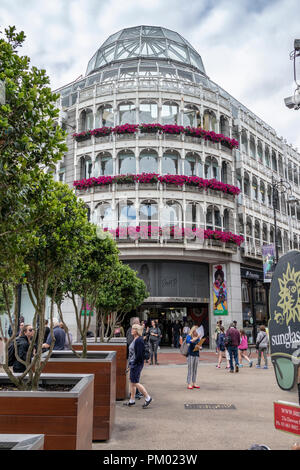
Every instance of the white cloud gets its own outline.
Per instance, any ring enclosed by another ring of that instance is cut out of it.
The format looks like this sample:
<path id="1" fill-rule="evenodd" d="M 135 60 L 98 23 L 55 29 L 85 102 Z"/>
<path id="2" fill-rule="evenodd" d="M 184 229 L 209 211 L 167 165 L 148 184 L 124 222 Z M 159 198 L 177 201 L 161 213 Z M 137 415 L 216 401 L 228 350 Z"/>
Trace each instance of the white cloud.
<path id="1" fill-rule="evenodd" d="M 86 2 L 82 0 L 51 0 L 51 2 L 42 2 L 38 0 L 2 0 L 0 4 L 0 23 L 3 29 L 9 25 L 15 24 L 19 30 L 24 30 L 27 37 L 22 53 L 29 55 L 36 66 L 46 68 L 54 89 L 73 80 L 85 72 L 88 61 L 108 36 L 123 28 L 143 24 L 162 26 L 176 31 L 188 40 L 201 55 L 208 76 L 275 129 L 277 133 L 300 148 L 300 135 L 299 131 L 300 112 L 286 109 L 283 99 L 294 92 L 292 63 L 289 59 L 289 53 L 292 49 L 294 39 L 300 36 L 298 16 L 299 0 L 191 0 L 187 3 L 180 0 L 152 0 L 148 2 L 137 0 L 90 0 Z"/>

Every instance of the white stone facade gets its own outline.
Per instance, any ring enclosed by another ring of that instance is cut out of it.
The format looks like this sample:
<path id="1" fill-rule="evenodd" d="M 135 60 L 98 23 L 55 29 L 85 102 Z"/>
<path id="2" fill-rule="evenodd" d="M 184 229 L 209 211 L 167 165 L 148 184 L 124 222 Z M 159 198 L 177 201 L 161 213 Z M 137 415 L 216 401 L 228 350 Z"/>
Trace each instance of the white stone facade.
<path id="1" fill-rule="evenodd" d="M 203 190 L 187 185 L 180 187 L 158 183 L 97 186 L 76 192 L 89 208 L 90 220 L 104 228 L 117 228 L 121 222 L 126 226 L 137 226 L 148 223 L 150 215 L 152 225 L 162 226 L 165 213 L 169 215 L 177 226 L 228 231 L 244 236 L 245 241 L 242 246 L 208 240 L 201 244 L 191 240 L 158 239 L 118 240 L 122 260 L 173 260 L 208 264 L 210 273 L 209 312 L 209 332 L 211 345 L 217 317 L 213 315 L 212 288 L 212 266 L 220 263 L 226 265 L 229 315 L 222 319 L 226 326 L 232 320 L 237 320 L 239 328 L 243 326 L 240 269 L 242 265 L 262 271 L 261 245 L 274 242 L 274 223 L 272 193 L 272 176 L 275 182 L 282 178 L 290 182 L 294 199 L 300 198 L 300 164 L 299 153 L 276 134 L 274 130 L 207 77 L 201 61 L 193 62 L 146 53 L 141 56 L 132 54 L 118 59 L 114 48 L 121 46 L 112 35 L 94 56 L 99 58 L 110 46 L 114 53 L 114 60 L 106 62 L 97 68 L 95 60 L 90 61 L 87 77 L 59 89 L 60 122 L 68 132 L 67 142 L 69 150 L 64 159 L 57 164 L 56 178 L 72 186 L 74 181 L 85 178 L 126 174 L 156 173 L 160 175 L 173 174 L 215 179 L 241 188 L 241 194 L 235 197 L 221 191 Z M 236 139 L 239 143 L 239 149 L 231 149 L 224 145 L 185 135 L 136 133 L 123 135 L 111 134 L 105 137 L 90 136 L 87 140 L 77 141 L 72 134 L 106 126 L 112 127 L 127 124 L 155 123 L 199 127 Z M 300 209 L 287 201 L 286 194 L 281 194 L 277 215 L 279 254 L 300 246 Z M 119 38 L 134 37 L 134 27 L 123 31 Z M 184 44 L 186 54 L 197 54 L 191 46 Z M 148 35 L 156 48 L 155 34 L 150 31 Z M 178 50 L 184 46 L 177 40 Z M 144 39 L 143 29 L 140 38 Z"/>

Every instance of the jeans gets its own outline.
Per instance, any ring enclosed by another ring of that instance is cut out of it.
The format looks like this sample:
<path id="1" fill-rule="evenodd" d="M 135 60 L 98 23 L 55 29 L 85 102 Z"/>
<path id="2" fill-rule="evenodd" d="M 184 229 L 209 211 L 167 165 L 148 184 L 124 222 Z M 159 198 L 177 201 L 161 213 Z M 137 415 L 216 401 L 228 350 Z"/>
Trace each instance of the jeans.
<path id="1" fill-rule="evenodd" d="M 189 355 L 187 359 L 188 364 L 188 368 L 187 383 L 190 384 L 194 384 L 196 383 L 197 373 L 198 364 L 199 360 L 199 356 L 195 356 Z"/>
<path id="2" fill-rule="evenodd" d="M 228 350 L 230 359 L 230 368 L 233 372 L 234 368 L 233 363 L 233 357 L 235 362 L 235 363 L 238 367 L 239 364 L 238 359 L 238 347 L 236 346 L 228 346 Z"/>
<path id="3" fill-rule="evenodd" d="M 265 364 L 265 366 L 268 366 L 267 355 L 267 348 L 263 348 L 265 349 L 258 349 L 257 354 L 258 352 L 258 360 L 257 365 L 259 365 L 260 367 L 261 361 L 261 356 L 263 353 Z"/>
<path id="4" fill-rule="evenodd" d="M 175 333 L 174 336 L 174 346 L 175 348 L 179 348 L 180 347 L 179 338 L 180 340 L 180 335 L 177 333 Z"/>
<path id="5" fill-rule="evenodd" d="M 157 362 L 157 352 L 159 344 L 159 340 L 155 340 L 155 341 L 150 340 L 149 342 L 150 348 L 150 358 L 152 365 L 153 363 L 153 356 L 154 354 L 155 362 L 156 364 Z"/>

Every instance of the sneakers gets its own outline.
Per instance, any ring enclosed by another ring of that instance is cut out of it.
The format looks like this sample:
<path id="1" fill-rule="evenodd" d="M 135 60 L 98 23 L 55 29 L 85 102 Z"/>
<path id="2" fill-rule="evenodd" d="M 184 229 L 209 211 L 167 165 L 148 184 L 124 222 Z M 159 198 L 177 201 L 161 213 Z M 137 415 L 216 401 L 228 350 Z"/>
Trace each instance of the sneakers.
<path id="1" fill-rule="evenodd" d="M 220 366 L 218 365 L 216 365 L 216 368 L 220 368 Z"/>
<path id="2" fill-rule="evenodd" d="M 261 368 L 261 366 L 260 365 L 256 365 L 256 368 Z"/>
<path id="3" fill-rule="evenodd" d="M 242 368 L 243 366 L 243 364 L 239 364 L 239 368 Z"/>
<path id="4" fill-rule="evenodd" d="M 229 372 L 231 373 L 235 373 L 233 372 L 235 371 L 230 369 Z"/>
<path id="5" fill-rule="evenodd" d="M 251 360 L 249 364 L 249 367 L 252 367 L 253 365 L 253 361 Z"/>
<path id="6" fill-rule="evenodd" d="M 135 402 L 133 402 L 127 401 L 129 402 L 124 402 L 123 405 L 126 406 L 130 407 L 131 406 L 135 405 Z"/>
<path id="7" fill-rule="evenodd" d="M 267 369 L 268 369 L 268 365 L 267 367 L 266 365 L 262 368 Z"/>
<path id="8" fill-rule="evenodd" d="M 146 400 L 142 407 L 145 408 L 149 406 L 152 400 L 151 396 L 148 401 Z"/>
<path id="9" fill-rule="evenodd" d="M 139 392 L 137 392 L 135 396 L 135 399 L 141 400 L 139 399 L 143 398 L 143 394 Z"/>
<path id="10" fill-rule="evenodd" d="M 239 367 L 237 364 L 235 367 L 235 372 L 238 373 L 239 371 Z"/>

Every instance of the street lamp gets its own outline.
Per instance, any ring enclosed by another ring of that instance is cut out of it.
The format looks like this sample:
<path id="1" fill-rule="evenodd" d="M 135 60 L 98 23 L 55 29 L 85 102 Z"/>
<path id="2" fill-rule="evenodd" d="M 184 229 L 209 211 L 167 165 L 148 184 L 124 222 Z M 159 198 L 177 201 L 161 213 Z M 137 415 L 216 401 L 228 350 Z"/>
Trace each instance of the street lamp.
<path id="1" fill-rule="evenodd" d="M 293 60 L 294 77 L 295 85 L 296 83 L 296 88 L 293 95 L 284 99 L 285 105 L 290 109 L 299 110 L 300 108 L 300 83 L 297 82 L 296 65 L 296 57 L 300 57 L 300 39 L 295 39 L 294 44 L 294 50 L 292 51 L 290 55 L 290 59 Z"/>
<path id="2" fill-rule="evenodd" d="M 278 202 L 278 194 L 287 193 L 291 194 L 291 184 L 287 181 L 282 179 L 282 178 L 278 181 L 275 180 L 273 174 L 272 175 L 272 202 L 273 208 L 274 228 L 275 256 L 275 260 L 277 265 L 279 257 L 278 252 L 277 227 L 277 219 L 276 210 L 278 206 L 277 204 Z"/>

